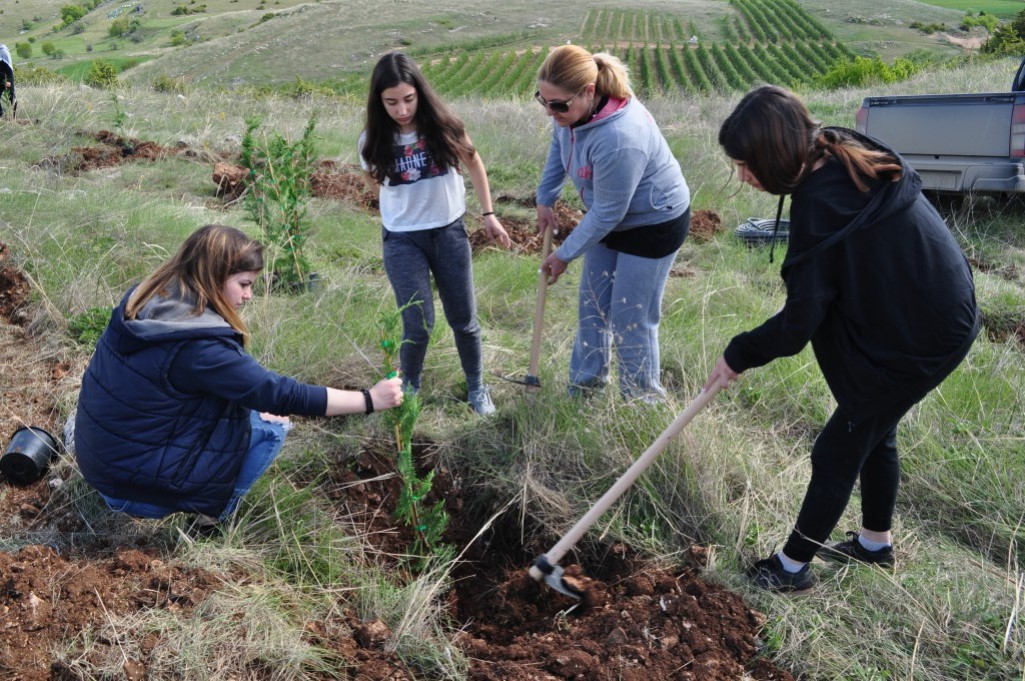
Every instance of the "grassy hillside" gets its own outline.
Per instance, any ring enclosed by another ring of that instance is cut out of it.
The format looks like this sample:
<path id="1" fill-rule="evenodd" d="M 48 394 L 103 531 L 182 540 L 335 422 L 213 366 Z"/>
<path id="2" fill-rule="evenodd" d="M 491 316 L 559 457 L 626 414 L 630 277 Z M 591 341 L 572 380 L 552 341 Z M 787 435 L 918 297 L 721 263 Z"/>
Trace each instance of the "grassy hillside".
<path id="1" fill-rule="evenodd" d="M 707 41 L 723 40 L 723 19 L 731 20 L 739 13 L 735 4 L 714 0 L 632 0 L 626 3 L 601 0 L 567 4 L 521 0 L 499 3 L 478 0 L 447 7 L 425 0 L 377 4 L 338 0 L 302 3 L 291 0 L 168 0 L 105 2 L 71 25 L 55 33 L 50 30 L 60 23 L 60 3 L 49 0 L 23 0 L 5 4 L 0 19 L 9 32 L 2 37 L 10 47 L 34 38 L 32 63 L 80 77 L 93 59 L 137 60 L 141 65 L 127 71 L 123 77 L 137 84 L 148 84 L 159 75 L 185 78 L 193 85 L 226 87 L 292 82 L 298 77 L 308 81 L 331 81 L 366 72 L 380 52 L 397 48 L 444 59 L 449 51 L 455 57 L 460 47 L 496 53 L 537 49 L 567 41 L 588 42 L 588 18 L 602 12 L 625 10 L 672 16 Z M 853 6 L 831 0 L 808 0 L 800 3 L 830 30 L 841 44 L 859 54 L 879 54 L 889 60 L 917 49 L 952 57 L 962 50 L 946 40 L 907 28 L 909 22 L 957 24 L 964 12 L 903 0 L 895 4 L 873 0 Z M 140 22 L 128 37 L 112 38 L 109 33 L 112 23 L 126 19 Z M 40 51 L 47 40 L 63 55 L 51 60 Z M 15 33 L 26 21 L 29 30 Z"/>
<path id="2" fill-rule="evenodd" d="M 808 450 L 832 403 L 809 350 L 745 375 L 737 387 L 703 412 L 582 544 L 584 564 L 619 540 L 672 564 L 696 541 L 711 549 L 706 577 L 738 591 L 769 616 L 764 633 L 767 656 L 810 679 L 1020 679 L 1025 673 L 1025 636 L 1019 624 L 1023 569 L 1021 511 L 1025 504 L 1025 423 L 1025 353 L 1000 320 L 1020 320 L 1025 304 L 1025 242 L 1022 205 L 981 199 L 946 206 L 944 217 L 972 260 L 987 327 L 961 369 L 910 414 L 900 433 L 904 467 L 896 530 L 899 570 L 893 575 L 873 570 L 814 568 L 823 586 L 804 598 L 793 600 L 753 591 L 740 576 L 744 564 L 782 545 L 809 476 Z M 0 124 L 0 232 L 14 262 L 31 275 L 34 304 L 28 330 L 64 356 L 80 363 L 90 350 L 70 340 L 69 319 L 108 306 L 200 224 L 222 221 L 256 233 L 240 208 L 215 199 L 211 177 L 213 154 L 237 155 L 246 114 L 262 117 L 265 127 L 295 139 L 316 110 L 318 154 L 339 162 L 353 162 L 362 112 L 359 105 L 332 98 L 249 98 L 243 93 L 198 90 L 182 97 L 126 86 L 116 94 L 57 84 L 19 88 L 31 124 Z M 509 503 L 524 526 L 564 530 L 602 494 L 614 478 L 690 400 L 729 338 L 775 312 L 783 299 L 777 270 L 764 251 L 739 245 L 728 231 L 748 217 L 772 215 L 774 199 L 730 182 L 730 167 L 713 141 L 736 96 L 669 96 L 646 101 L 684 167 L 697 209 L 715 210 L 727 230 L 705 244 L 687 240 L 666 292 L 662 333 L 663 367 L 671 397 L 668 410 L 639 410 L 610 393 L 580 405 L 563 392 L 575 316 L 576 267 L 549 290 L 541 368 L 542 394 L 528 402 L 521 387 L 494 379 L 498 417 L 482 423 L 460 404 L 460 374 L 450 332 L 439 322 L 425 371 L 423 395 L 428 405 L 417 427 L 417 440 L 430 444 L 439 464 L 459 471 L 471 502 L 484 515 Z M 301 423 L 234 532 L 213 542 L 175 540 L 174 523 L 136 523 L 131 530 L 163 537 L 167 556 L 239 576 L 225 591 L 251 606 L 218 624 L 227 640 L 245 640 L 249 631 L 301 632 L 311 601 L 331 610 L 339 603 L 392 626 L 419 626 L 413 638 L 393 641 L 398 655 L 427 678 L 451 678 L 454 629 L 441 604 L 394 574 L 382 574 L 360 557 L 361 537 L 349 535 L 342 509 L 310 520 L 330 504 L 310 481 L 322 473 L 324 451 L 343 451 L 354 464 L 364 444 L 386 435 L 360 420 Z M 366 384 L 379 368 L 379 313 L 393 303 L 380 260 L 380 230 L 376 216 L 337 200 L 317 199 L 310 204 L 310 253 L 324 286 L 301 296 L 262 295 L 247 311 L 257 357 L 275 370 L 315 382 Z M 490 250 L 475 258 L 475 277 L 488 372 L 522 375 L 529 353 L 537 259 Z M 495 194 L 527 199 L 536 183 L 547 143 L 547 121 L 534 102 L 454 100 L 488 166 Z M 850 126 L 862 96 L 881 93 L 1004 89 L 1016 64 L 1006 61 L 929 74 L 898 85 L 806 95 L 815 115 L 828 123 Z M 121 121 L 128 135 L 192 153 L 76 174 L 60 163 L 73 149 L 95 143 L 90 134 Z M 96 531 L 109 531 L 110 516 L 65 463 L 67 483 L 53 501 L 86 514 Z M 86 636 L 56 653 L 102 677 L 89 654 L 97 639 Z M 161 625 L 154 610 L 110 627 L 131 640 Z M 182 659 L 203 659 L 203 642 L 184 621 L 179 635 L 191 645 Z M 529 219 L 531 213 L 512 202 L 498 204 L 502 220 Z M 457 10 L 480 21 L 498 11 L 468 4 Z M 856 496 L 839 530 L 858 526 Z M 303 6 L 315 18 L 339 3 Z M 327 62 L 361 52 L 340 47 Z M 446 575 L 438 574 L 431 586 L 444 593 Z M 279 18 L 253 30 L 268 32 Z"/>

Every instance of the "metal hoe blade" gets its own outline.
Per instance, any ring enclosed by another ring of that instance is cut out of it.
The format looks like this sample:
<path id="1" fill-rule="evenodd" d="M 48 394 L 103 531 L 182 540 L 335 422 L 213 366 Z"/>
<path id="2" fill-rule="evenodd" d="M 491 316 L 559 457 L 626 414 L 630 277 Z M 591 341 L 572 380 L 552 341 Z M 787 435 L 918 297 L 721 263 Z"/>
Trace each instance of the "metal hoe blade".
<path id="1" fill-rule="evenodd" d="M 542 578 L 546 585 L 555 590 L 567 596 L 578 600 L 582 598 L 584 594 L 580 591 L 567 584 L 563 577 L 564 569 L 558 564 L 552 565 L 545 554 L 535 559 L 535 564 L 531 567 L 530 572 L 531 576 L 537 580 Z"/>

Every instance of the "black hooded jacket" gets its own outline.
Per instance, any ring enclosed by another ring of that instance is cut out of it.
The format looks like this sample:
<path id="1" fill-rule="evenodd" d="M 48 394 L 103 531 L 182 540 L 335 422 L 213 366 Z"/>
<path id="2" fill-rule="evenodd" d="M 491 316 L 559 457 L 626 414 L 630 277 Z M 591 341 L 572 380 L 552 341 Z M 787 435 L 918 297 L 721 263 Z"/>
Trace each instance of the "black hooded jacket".
<path id="1" fill-rule="evenodd" d="M 936 386 L 960 363 L 978 333 L 979 323 L 971 268 L 941 217 L 921 192 L 921 177 L 902 160 L 902 177 L 897 182 L 877 181 L 865 192 L 859 192 L 841 163 L 830 157 L 823 166 L 811 173 L 792 195 L 789 243 L 781 274 L 786 286 L 786 303 L 781 311 L 756 328 L 733 338 L 723 354 L 728 366 L 738 372 L 764 365 L 776 358 L 798 354 L 810 340 L 819 365 L 840 408 L 854 424 L 882 409 L 919 398 Z M 846 129 L 835 129 L 871 148 L 885 151 L 899 159 L 898 154 L 875 140 Z"/>

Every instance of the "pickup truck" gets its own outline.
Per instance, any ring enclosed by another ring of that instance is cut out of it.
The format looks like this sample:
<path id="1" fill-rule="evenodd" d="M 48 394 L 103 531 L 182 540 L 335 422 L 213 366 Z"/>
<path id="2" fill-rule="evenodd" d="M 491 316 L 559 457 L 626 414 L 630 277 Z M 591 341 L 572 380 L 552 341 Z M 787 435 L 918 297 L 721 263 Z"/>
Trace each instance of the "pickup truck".
<path id="1" fill-rule="evenodd" d="M 1012 91 L 1004 93 L 891 96 L 866 97 L 856 115 L 856 130 L 888 143 L 922 176 L 923 189 L 937 192 L 998 194 L 1025 193 L 1025 58 L 1013 79 Z"/>

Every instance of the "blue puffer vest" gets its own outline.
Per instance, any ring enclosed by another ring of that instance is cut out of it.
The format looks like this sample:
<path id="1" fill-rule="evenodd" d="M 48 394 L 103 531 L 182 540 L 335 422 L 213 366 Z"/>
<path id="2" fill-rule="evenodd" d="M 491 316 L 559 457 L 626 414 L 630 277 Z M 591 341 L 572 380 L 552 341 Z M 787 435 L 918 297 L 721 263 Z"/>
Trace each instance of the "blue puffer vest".
<path id="1" fill-rule="evenodd" d="M 216 353 L 244 353 L 239 335 L 227 325 L 183 325 L 143 335 L 124 323 L 124 309 L 131 291 L 114 311 L 83 377 L 75 425 L 75 446 L 77 462 L 86 481 L 101 493 L 114 498 L 151 503 L 184 511 L 219 516 L 231 495 L 250 437 L 249 409 L 209 394 L 179 392 L 168 380 L 168 372 L 178 353 L 188 344 L 199 341 Z"/>

